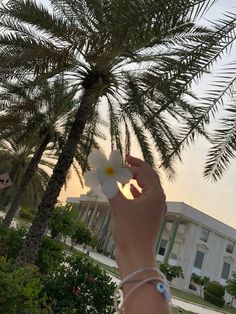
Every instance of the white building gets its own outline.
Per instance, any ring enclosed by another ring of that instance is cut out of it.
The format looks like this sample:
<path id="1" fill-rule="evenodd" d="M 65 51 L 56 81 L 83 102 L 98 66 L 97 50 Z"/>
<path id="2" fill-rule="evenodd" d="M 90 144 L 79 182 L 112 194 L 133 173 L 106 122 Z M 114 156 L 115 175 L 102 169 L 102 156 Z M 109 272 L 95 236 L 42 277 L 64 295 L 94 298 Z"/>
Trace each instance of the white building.
<path id="1" fill-rule="evenodd" d="M 211 281 L 216 281 L 224 285 L 231 276 L 232 272 L 236 272 L 236 229 L 229 226 L 182 202 L 167 202 L 168 213 L 160 231 L 157 241 L 157 261 L 177 265 L 182 267 L 184 274 L 184 279 L 174 279 L 173 286 L 193 292 L 195 288 L 191 281 L 192 272 L 198 275 L 209 277 Z M 99 196 L 93 192 L 89 192 L 86 196 L 82 194 L 80 198 L 75 200 L 68 198 L 67 202 L 78 203 L 81 214 L 80 219 L 86 222 L 93 230 L 97 234 L 99 242 L 99 250 L 106 252 L 107 254 L 112 255 L 114 250 L 114 243 L 111 236 L 110 216 L 109 205 L 105 197 Z M 231 300 L 228 295 L 225 297 L 227 302 Z"/>

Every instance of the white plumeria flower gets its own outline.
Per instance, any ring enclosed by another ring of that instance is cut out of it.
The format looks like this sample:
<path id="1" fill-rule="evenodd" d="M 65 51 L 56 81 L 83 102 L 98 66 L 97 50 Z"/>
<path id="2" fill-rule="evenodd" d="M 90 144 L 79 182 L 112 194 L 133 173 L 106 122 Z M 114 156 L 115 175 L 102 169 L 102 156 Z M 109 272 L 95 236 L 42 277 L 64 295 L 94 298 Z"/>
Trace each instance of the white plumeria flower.
<path id="1" fill-rule="evenodd" d="M 85 184 L 95 190 L 101 185 L 102 193 L 109 198 L 113 198 L 117 194 L 119 189 L 118 186 L 117 181 L 123 184 L 128 183 L 132 178 L 132 173 L 126 168 L 122 167 L 122 158 L 121 154 L 119 150 L 115 150 L 111 152 L 109 159 L 108 160 L 103 153 L 99 151 L 95 151 L 91 153 L 88 157 L 88 164 L 94 169 L 84 174 Z"/>

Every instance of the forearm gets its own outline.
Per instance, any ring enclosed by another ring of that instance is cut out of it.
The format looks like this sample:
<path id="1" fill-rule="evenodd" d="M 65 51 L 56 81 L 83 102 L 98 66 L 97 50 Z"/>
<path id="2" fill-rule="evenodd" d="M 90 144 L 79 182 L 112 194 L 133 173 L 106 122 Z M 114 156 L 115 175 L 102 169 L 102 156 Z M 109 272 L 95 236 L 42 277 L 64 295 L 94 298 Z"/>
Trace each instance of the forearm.
<path id="1" fill-rule="evenodd" d="M 135 276 L 135 281 L 131 282 L 125 283 L 123 288 L 123 292 L 124 300 L 128 295 L 128 298 L 124 305 L 124 314 L 146 314 L 148 308 L 148 314 L 169 314 L 168 302 L 165 301 L 162 294 L 157 291 L 154 285 L 149 282 L 142 285 L 138 288 L 133 291 L 130 295 L 130 293 L 135 287 L 139 283 L 146 279 L 153 277 L 161 277 L 156 271 L 149 271 L 147 272 L 143 272 Z M 144 254 L 136 258 L 132 257 L 125 256 L 118 253 L 117 260 L 122 278 L 122 279 L 128 275 L 139 269 L 150 267 L 154 268 L 156 267 L 156 263 L 154 255 L 150 255 Z"/>

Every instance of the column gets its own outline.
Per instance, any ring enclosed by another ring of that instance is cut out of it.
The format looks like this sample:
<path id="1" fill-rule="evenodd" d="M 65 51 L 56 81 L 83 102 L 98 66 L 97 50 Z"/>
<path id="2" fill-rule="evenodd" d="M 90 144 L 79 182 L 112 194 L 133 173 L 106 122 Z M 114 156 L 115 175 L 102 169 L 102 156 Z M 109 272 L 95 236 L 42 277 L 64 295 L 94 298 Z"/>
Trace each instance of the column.
<path id="1" fill-rule="evenodd" d="M 98 205 L 96 202 L 94 209 L 91 211 L 93 211 L 89 220 L 88 225 L 90 227 L 91 227 L 93 226 L 93 222 L 96 216 L 97 212 Z"/>
<path id="2" fill-rule="evenodd" d="M 164 258 L 163 263 L 168 263 L 171 252 L 174 244 L 175 240 L 179 225 L 180 221 L 180 218 L 176 218 L 176 219 L 172 226 L 171 230 L 171 234 L 167 247 Z"/>
<path id="3" fill-rule="evenodd" d="M 91 206 L 90 202 L 87 206 L 87 208 L 83 211 L 85 212 L 81 215 L 81 219 L 80 220 L 84 222 L 87 222 L 85 220 L 90 208 L 90 204 Z"/>
<path id="4" fill-rule="evenodd" d="M 102 225 L 101 230 L 98 237 L 98 248 L 101 249 L 102 249 L 103 244 L 105 235 L 106 235 L 110 221 L 110 210 L 108 207 L 107 212 L 105 216 L 104 221 Z"/>
<path id="5" fill-rule="evenodd" d="M 160 243 L 164 229 L 165 226 L 167 221 L 167 217 L 166 215 L 161 225 L 161 227 L 157 238 L 156 247 L 156 255 L 157 255 Z"/>

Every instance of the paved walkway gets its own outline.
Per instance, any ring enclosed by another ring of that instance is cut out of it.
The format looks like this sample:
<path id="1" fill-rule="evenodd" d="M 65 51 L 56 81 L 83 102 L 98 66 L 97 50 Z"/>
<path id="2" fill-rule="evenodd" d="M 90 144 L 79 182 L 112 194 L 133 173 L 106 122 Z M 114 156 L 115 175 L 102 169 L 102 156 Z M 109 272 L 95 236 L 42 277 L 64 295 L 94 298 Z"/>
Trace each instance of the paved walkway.
<path id="1" fill-rule="evenodd" d="M 179 299 L 172 297 L 172 303 L 174 307 L 179 307 L 187 311 L 190 311 L 194 313 L 201 314 L 213 314 L 226 313 L 226 312 L 209 309 L 196 304 L 189 303 Z M 90 257 L 102 263 L 112 267 L 118 267 L 116 262 L 112 259 L 105 256 L 96 252 L 90 251 L 89 253 Z M 110 275 L 112 279 L 112 281 L 116 283 L 117 284 L 119 284 L 120 280 L 114 276 Z M 83 251 L 83 247 L 79 246 L 75 246 L 78 250 Z"/>

